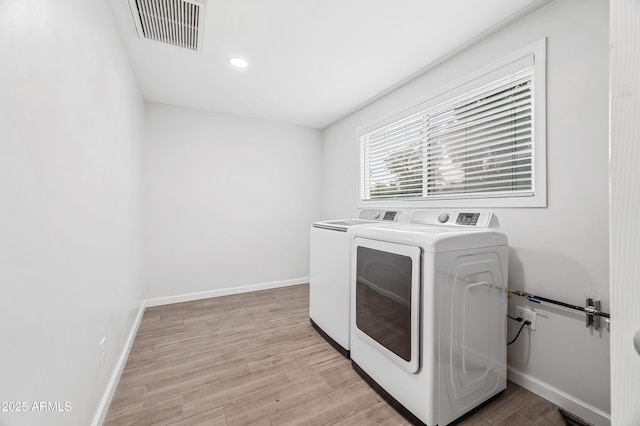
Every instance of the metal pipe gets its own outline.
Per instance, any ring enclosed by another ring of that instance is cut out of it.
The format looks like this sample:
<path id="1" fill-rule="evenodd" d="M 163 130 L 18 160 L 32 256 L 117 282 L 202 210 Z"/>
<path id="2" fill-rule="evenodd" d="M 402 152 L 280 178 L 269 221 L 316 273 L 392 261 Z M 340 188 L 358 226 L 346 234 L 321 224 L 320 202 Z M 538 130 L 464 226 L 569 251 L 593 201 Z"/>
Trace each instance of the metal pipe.
<path id="1" fill-rule="evenodd" d="M 575 305 L 539 296 L 533 294 L 518 290 L 508 289 L 508 292 L 517 295 L 521 297 L 526 298 L 530 301 L 536 303 L 544 302 L 552 304 L 557 305 L 591 314 L 602 317 L 610 318 L 610 314 L 608 313 L 597 311 L 593 311 L 582 306 Z"/>

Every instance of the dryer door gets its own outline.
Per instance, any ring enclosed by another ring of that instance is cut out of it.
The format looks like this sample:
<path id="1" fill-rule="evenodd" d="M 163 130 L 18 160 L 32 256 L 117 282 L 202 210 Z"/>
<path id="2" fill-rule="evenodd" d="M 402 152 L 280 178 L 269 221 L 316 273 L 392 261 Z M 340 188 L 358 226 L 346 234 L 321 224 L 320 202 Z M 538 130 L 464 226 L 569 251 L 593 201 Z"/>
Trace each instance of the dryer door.
<path id="1" fill-rule="evenodd" d="M 411 373 L 417 372 L 419 367 L 419 350 L 420 278 L 421 248 L 360 238 L 355 238 L 356 271 L 355 288 L 355 329 L 362 339 L 370 343 L 371 350 L 376 350 L 382 353 L 389 359 Z"/>

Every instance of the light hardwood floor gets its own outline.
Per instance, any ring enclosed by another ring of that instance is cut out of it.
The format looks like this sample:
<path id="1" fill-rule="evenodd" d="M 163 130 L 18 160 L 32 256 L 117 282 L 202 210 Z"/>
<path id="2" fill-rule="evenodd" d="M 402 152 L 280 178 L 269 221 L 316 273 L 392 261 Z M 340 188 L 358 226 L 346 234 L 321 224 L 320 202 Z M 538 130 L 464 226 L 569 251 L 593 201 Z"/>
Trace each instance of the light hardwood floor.
<path id="1" fill-rule="evenodd" d="M 108 426 L 143 425 L 365 425 L 373 424 L 400 425 L 410 424 L 373 391 L 352 369 L 350 362 L 325 342 L 311 326 L 308 317 L 308 285 L 295 286 L 150 308 L 146 310 L 105 422 Z M 500 396 L 462 419 L 458 424 L 483 426 L 494 425 L 565 425 L 553 404 L 510 382 L 507 390 Z"/>

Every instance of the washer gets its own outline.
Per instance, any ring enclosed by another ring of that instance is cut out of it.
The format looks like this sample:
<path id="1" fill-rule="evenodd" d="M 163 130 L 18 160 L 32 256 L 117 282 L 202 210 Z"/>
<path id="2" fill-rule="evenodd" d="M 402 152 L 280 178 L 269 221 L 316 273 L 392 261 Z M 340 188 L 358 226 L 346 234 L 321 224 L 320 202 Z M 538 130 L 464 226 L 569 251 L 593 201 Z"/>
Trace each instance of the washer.
<path id="1" fill-rule="evenodd" d="M 382 223 L 397 222 L 407 220 L 405 212 L 398 210 L 387 210 L 365 209 L 359 212 L 358 219 L 333 220 L 314 222 L 311 228 L 310 235 L 310 280 L 309 313 L 311 323 L 318 332 L 341 353 L 348 358 L 350 346 L 350 293 L 352 230 L 375 225 Z"/>
<path id="2" fill-rule="evenodd" d="M 506 236 L 496 230 L 497 221 L 490 210 L 465 210 L 415 210 L 408 223 L 387 226 L 383 224 L 355 229 L 352 253 L 353 270 L 351 281 L 351 357 L 353 367 L 362 377 L 414 423 L 445 426 L 506 388 L 506 344 L 505 327 L 507 308 L 507 286 L 508 248 Z"/>

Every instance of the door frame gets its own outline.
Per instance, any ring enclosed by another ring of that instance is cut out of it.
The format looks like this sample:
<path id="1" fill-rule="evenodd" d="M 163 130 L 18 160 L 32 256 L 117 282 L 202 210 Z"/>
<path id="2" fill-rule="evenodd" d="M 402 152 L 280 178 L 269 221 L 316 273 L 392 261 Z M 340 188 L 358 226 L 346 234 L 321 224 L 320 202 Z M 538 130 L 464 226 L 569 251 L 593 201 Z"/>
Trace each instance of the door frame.
<path id="1" fill-rule="evenodd" d="M 640 227 L 637 222 L 640 209 L 640 128 L 640 41 L 640 3 L 636 0 L 610 0 L 610 7 L 610 130 L 609 153 L 610 197 L 609 206 L 611 331 L 610 347 L 611 367 L 611 420 L 614 425 L 640 424 L 640 407 L 637 403 L 640 399 L 640 354 L 636 353 L 633 343 L 633 336 L 640 328 L 640 281 Z"/>

